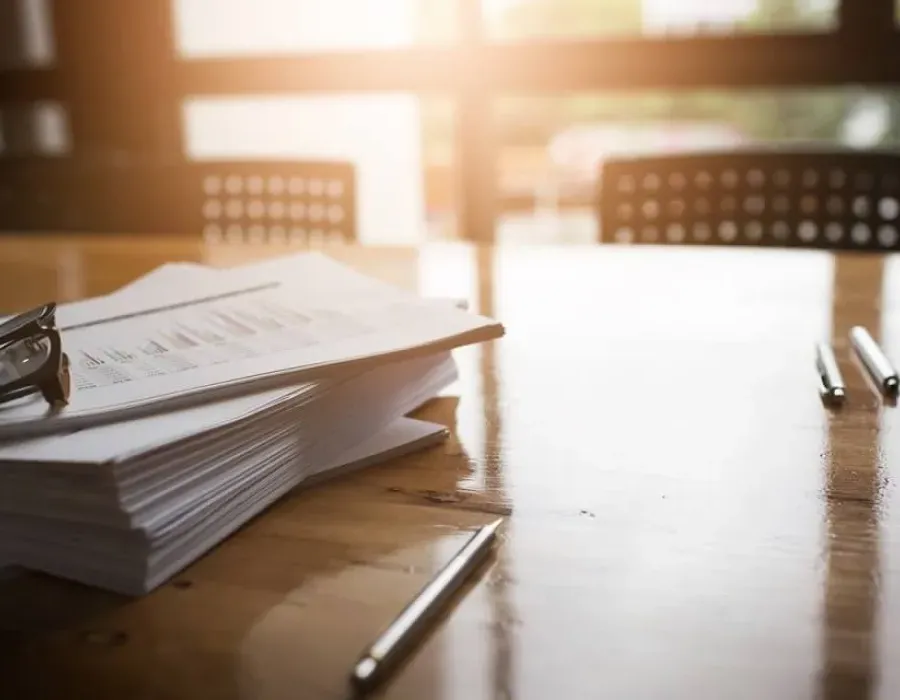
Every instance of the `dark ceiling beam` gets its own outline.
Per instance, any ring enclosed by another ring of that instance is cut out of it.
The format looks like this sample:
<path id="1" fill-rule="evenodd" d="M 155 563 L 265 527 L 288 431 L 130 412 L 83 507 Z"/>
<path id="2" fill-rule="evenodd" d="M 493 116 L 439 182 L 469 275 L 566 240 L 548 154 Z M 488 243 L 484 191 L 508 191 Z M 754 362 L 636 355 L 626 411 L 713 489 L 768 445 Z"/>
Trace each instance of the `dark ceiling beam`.
<path id="1" fill-rule="evenodd" d="M 537 42 L 467 48 L 427 48 L 235 59 L 205 59 L 176 62 L 168 67 L 168 93 L 182 96 L 325 92 L 407 91 L 420 92 L 455 92 L 475 87 L 498 93 L 513 91 L 618 90 L 830 86 L 900 86 L 900 60 L 885 60 L 885 56 L 900 57 L 900 34 L 893 32 L 868 43 L 866 51 L 860 51 L 854 40 L 839 34 L 711 37 L 707 38 Z M 59 70 L 42 68 L 0 71 L 0 101 L 65 99 L 72 85 Z"/>
<path id="2" fill-rule="evenodd" d="M 838 34 L 710 37 L 683 39 L 646 39 L 595 41 L 552 41 L 464 48 L 427 48 L 242 59 L 207 59 L 184 62 L 175 71 L 176 92 L 187 95 L 266 93 L 376 91 L 453 92 L 475 87 L 498 93 L 508 91 L 619 90 L 867 85 L 900 85 L 900 61 L 883 60 L 886 55 L 900 56 L 900 35 L 890 32 L 882 42 L 873 41 L 861 52 L 855 42 Z"/>

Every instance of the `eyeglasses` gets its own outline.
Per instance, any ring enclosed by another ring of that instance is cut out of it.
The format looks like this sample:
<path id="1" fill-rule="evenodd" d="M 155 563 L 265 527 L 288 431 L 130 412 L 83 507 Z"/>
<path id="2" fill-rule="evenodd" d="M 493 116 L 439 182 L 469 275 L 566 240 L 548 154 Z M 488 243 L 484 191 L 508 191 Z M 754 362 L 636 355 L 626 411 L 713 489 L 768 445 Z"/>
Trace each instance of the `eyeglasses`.
<path id="1" fill-rule="evenodd" d="M 62 351 L 61 337 L 55 322 L 56 304 L 50 303 L 16 316 L 0 324 L 0 403 L 9 402 L 39 392 L 51 406 L 68 403 L 71 385 L 68 356 Z"/>

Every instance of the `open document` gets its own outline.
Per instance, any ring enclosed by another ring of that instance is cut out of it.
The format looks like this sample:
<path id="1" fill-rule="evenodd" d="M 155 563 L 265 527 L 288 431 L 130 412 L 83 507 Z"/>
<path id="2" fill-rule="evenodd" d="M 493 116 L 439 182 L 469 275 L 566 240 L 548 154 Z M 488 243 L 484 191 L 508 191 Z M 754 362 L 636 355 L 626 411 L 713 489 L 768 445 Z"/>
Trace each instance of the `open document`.
<path id="1" fill-rule="evenodd" d="M 294 386 L 299 393 L 316 387 L 305 382 L 501 337 L 504 327 L 495 321 L 459 309 L 446 303 L 422 298 L 359 274 L 319 254 L 303 254 L 221 271 L 206 278 L 202 289 L 189 294 L 176 286 L 147 295 L 115 295 L 61 307 L 57 315 L 65 351 L 71 360 L 73 391 L 69 405 L 52 413 L 40 397 L 0 406 L 0 440 L 58 432 L 129 419 L 277 387 Z"/>

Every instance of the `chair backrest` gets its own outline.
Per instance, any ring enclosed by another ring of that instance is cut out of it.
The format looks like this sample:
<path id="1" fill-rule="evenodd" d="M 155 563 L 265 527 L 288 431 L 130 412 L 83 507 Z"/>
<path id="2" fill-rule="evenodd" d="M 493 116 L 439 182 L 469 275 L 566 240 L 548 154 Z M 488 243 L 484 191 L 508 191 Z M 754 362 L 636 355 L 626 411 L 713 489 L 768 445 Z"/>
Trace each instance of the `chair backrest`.
<path id="1" fill-rule="evenodd" d="M 191 231 L 201 230 L 208 240 L 252 241 L 293 239 L 317 241 L 330 240 L 354 241 L 357 237 L 355 172 L 352 163 L 334 162 L 211 162 L 193 163 L 188 166 L 189 182 L 196 197 L 185 203 L 185 219 Z"/>
<path id="2" fill-rule="evenodd" d="M 806 151 L 774 150 L 681 154 L 676 156 L 644 157 L 605 161 L 599 175 L 598 202 L 602 241 L 637 244 L 722 245 L 793 247 L 880 251 L 900 251 L 900 153 L 851 151 Z"/>
<path id="3" fill-rule="evenodd" d="M 248 161 L 189 161 L 163 164 L 139 162 L 90 162 L 62 159 L 0 160 L 0 231 L 79 231 L 104 233 L 179 234 L 205 237 L 209 241 L 352 241 L 356 239 L 356 189 L 354 165 L 342 162 Z"/>

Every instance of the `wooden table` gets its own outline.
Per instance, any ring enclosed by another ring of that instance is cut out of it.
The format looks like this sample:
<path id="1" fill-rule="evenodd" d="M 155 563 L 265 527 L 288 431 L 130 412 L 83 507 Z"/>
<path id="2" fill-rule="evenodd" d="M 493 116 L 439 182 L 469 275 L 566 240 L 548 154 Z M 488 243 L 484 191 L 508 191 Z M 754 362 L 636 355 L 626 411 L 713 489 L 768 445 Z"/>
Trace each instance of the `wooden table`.
<path id="1" fill-rule="evenodd" d="M 451 244 L 411 249 L 335 249 L 331 253 L 360 269 L 432 295 L 463 296 L 507 325 L 506 339 L 460 352 L 460 397 L 437 400 L 422 413 L 453 428 L 449 444 L 290 496 L 162 588 L 143 599 L 129 600 L 33 574 L 0 585 L 0 698 L 204 698 L 345 698 L 345 678 L 356 655 L 474 528 L 501 513 L 512 514 L 496 561 L 387 688 L 383 697 L 419 699 L 898 698 L 900 691 L 900 500 L 895 473 L 900 467 L 900 411 L 884 404 L 849 358 L 847 330 L 865 323 L 900 363 L 900 266 L 896 259 L 810 252 L 587 247 L 480 248 Z M 183 241 L 74 238 L 8 238 L 0 241 L 0 303 L 4 309 L 104 293 L 167 260 L 193 260 L 225 265 L 282 250 L 204 247 Z M 817 395 L 812 346 L 833 338 L 849 385 L 849 404 L 840 412 L 825 411 Z"/>

